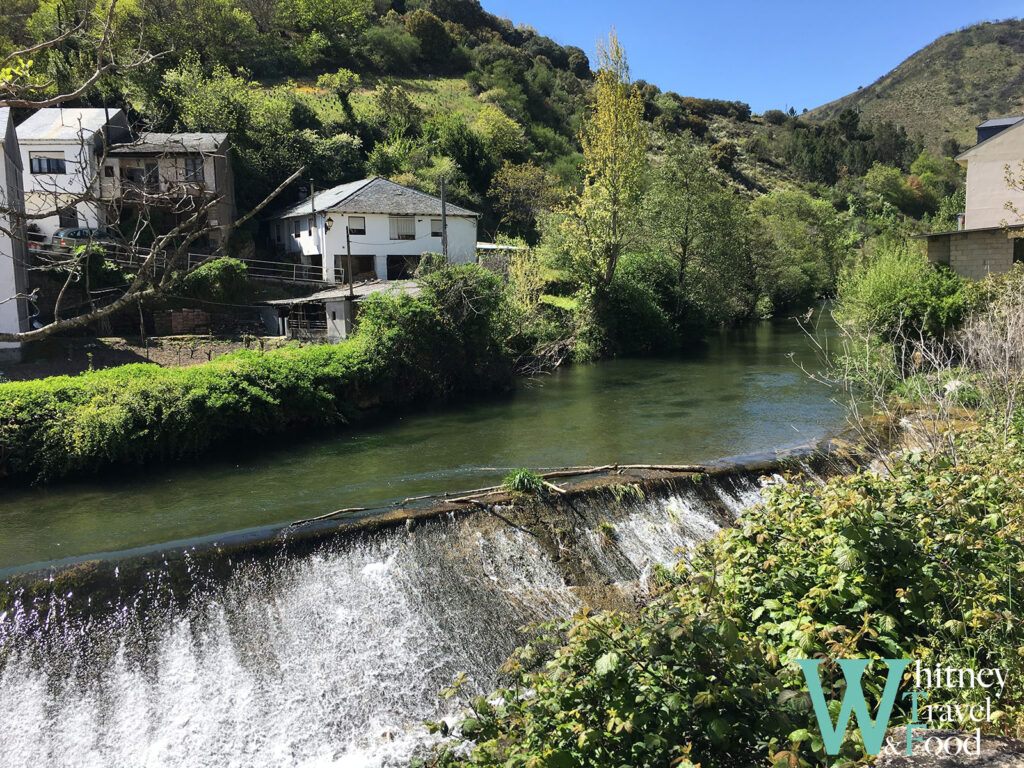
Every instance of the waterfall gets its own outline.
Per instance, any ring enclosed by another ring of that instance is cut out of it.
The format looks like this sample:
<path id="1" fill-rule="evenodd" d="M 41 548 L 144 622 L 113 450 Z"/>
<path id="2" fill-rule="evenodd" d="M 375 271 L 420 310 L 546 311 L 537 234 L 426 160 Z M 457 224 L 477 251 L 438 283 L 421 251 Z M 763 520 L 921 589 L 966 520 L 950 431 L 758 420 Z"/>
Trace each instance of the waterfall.
<path id="1" fill-rule="evenodd" d="M 758 498 L 758 484 L 742 478 L 705 488 L 678 489 L 661 498 L 589 502 L 562 513 L 549 538 L 509 522 L 500 512 L 439 517 L 409 530 L 397 528 L 324 544 L 311 554 L 237 563 L 229 577 L 178 600 L 158 600 L 174 580 L 157 570 L 138 594 L 87 610 L 72 607 L 73 595 L 53 595 L 43 601 L 14 600 L 0 619 L 0 766 L 382 766 L 401 765 L 432 741 L 421 721 L 454 717 L 457 705 L 437 695 L 461 673 L 469 675 L 469 692 L 486 693 L 499 684 L 498 669 L 514 648 L 527 639 L 524 625 L 571 615 L 583 605 L 585 582 L 635 590 L 655 563 L 671 563 Z M 614 527 L 615 537 L 602 536 L 602 522 Z"/>

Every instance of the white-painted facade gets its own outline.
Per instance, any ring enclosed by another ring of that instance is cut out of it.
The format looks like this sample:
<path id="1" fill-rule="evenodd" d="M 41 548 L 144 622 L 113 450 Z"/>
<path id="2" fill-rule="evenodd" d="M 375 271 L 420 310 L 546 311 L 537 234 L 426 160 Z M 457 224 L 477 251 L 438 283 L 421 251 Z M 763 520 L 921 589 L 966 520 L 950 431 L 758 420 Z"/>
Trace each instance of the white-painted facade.
<path id="1" fill-rule="evenodd" d="M 120 141 L 128 136 L 127 120 L 120 109 L 103 109 L 51 108 L 38 110 L 17 127 L 21 156 L 25 198 L 25 210 L 30 216 L 49 215 L 31 220 L 45 237 L 64 226 L 100 227 L 105 224 L 102 206 L 96 200 L 101 173 L 99 162 L 106 137 Z"/>
<path id="2" fill-rule="evenodd" d="M 310 211 L 308 201 L 303 212 L 290 211 L 269 222 L 271 241 L 284 254 L 299 258 L 310 269 L 308 276 L 332 283 L 346 282 L 349 268 L 349 242 L 351 247 L 353 281 L 372 279 L 390 280 L 408 278 L 419 257 L 426 253 L 442 253 L 440 200 L 382 179 L 371 179 L 357 184 L 373 182 L 406 190 L 411 200 L 402 200 L 403 213 L 379 213 L 350 210 L 359 207 L 358 191 L 336 205 L 325 205 L 323 210 Z M 446 215 L 449 261 L 458 264 L 474 263 L 476 258 L 477 216 L 453 205 L 455 212 Z M 425 212 L 410 214 L 404 212 L 418 207 Z M 403 193 L 388 189 L 395 198 Z"/>
<path id="3" fill-rule="evenodd" d="M 26 248 L 23 222 L 19 221 L 17 214 L 23 210 L 23 188 L 21 158 L 15 128 L 8 108 L 1 108 L 0 113 L 0 217 L 0 332 L 16 333 L 28 330 L 29 325 L 27 301 L 12 299 L 27 290 Z M 0 342 L 0 361 L 20 359 L 20 345 L 12 342 Z"/>

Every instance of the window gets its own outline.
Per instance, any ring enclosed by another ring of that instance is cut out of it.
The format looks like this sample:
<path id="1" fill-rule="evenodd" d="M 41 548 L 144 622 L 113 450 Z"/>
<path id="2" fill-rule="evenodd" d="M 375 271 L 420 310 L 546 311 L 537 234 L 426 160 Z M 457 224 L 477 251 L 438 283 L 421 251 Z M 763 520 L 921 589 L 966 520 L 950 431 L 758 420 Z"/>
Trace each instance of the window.
<path id="1" fill-rule="evenodd" d="M 415 217 L 389 217 L 390 240 L 415 240 Z"/>
<path id="2" fill-rule="evenodd" d="M 431 237 L 443 237 L 442 219 L 431 219 Z"/>
<path id="3" fill-rule="evenodd" d="M 350 235 L 365 235 L 366 233 L 365 217 L 361 216 L 348 216 L 348 229 Z"/>
<path id="4" fill-rule="evenodd" d="M 205 179 L 204 170 L 204 158 L 201 156 L 185 156 L 185 180 L 189 182 L 203 183 Z"/>
<path id="5" fill-rule="evenodd" d="M 275 240 L 278 244 L 282 243 L 282 223 L 277 223 L 274 227 L 275 236 Z"/>
<path id="6" fill-rule="evenodd" d="M 312 236 L 314 218 L 310 216 L 307 220 L 307 235 Z"/>
<path id="7" fill-rule="evenodd" d="M 111 165 L 104 165 L 104 178 L 115 178 L 115 168 Z"/>
<path id="8" fill-rule="evenodd" d="M 1024 262 L 1024 238 L 1013 238 L 1013 264 Z"/>
<path id="9" fill-rule="evenodd" d="M 58 221 L 60 229 L 75 227 L 79 225 L 78 213 L 75 208 L 66 208 L 58 212 Z"/>
<path id="10" fill-rule="evenodd" d="M 300 235 L 300 219 L 295 219 L 292 221 L 293 235 L 297 239 Z"/>
<path id="11" fill-rule="evenodd" d="M 66 174 L 66 164 L 63 152 L 57 153 L 49 152 L 51 153 L 29 153 L 31 174 L 57 174 L 61 175 Z"/>

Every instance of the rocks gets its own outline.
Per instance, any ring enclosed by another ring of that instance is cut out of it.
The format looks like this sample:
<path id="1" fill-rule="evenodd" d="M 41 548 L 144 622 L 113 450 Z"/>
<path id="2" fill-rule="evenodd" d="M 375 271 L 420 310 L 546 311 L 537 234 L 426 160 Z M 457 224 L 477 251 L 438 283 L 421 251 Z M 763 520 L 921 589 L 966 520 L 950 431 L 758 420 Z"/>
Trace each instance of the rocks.
<path id="1" fill-rule="evenodd" d="M 881 753 L 873 763 L 874 768 L 1024 768 L 1024 741 L 991 736 L 981 736 L 980 754 L 948 754 L 937 751 L 938 741 L 930 741 L 930 750 L 926 753 L 926 743 L 914 742 L 913 755 L 906 755 L 906 728 L 892 728 L 887 734 L 887 742 L 890 738 L 897 748 L 899 755 Z M 966 739 L 969 746 L 974 744 L 974 733 L 962 731 L 933 729 L 928 728 L 927 739 L 939 739 L 945 742 L 952 738 L 951 744 L 962 742 Z M 924 735 L 920 730 L 916 735 Z"/>

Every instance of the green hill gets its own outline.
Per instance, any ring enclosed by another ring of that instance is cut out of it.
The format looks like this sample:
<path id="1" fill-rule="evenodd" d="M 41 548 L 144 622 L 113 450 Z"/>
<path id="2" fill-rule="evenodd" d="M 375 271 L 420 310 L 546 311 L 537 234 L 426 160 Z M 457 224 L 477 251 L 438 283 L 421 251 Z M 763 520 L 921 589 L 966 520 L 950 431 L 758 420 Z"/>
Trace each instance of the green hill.
<path id="1" fill-rule="evenodd" d="M 862 122 L 890 121 L 904 127 L 910 136 L 921 135 L 929 148 L 937 150 L 952 138 L 962 147 L 974 145 L 976 125 L 986 119 L 1024 111 L 1024 19 L 974 25 L 943 36 L 919 51 L 873 83 L 839 99 L 809 111 L 804 117 L 811 120 L 834 118 L 847 109 L 859 111 Z"/>

